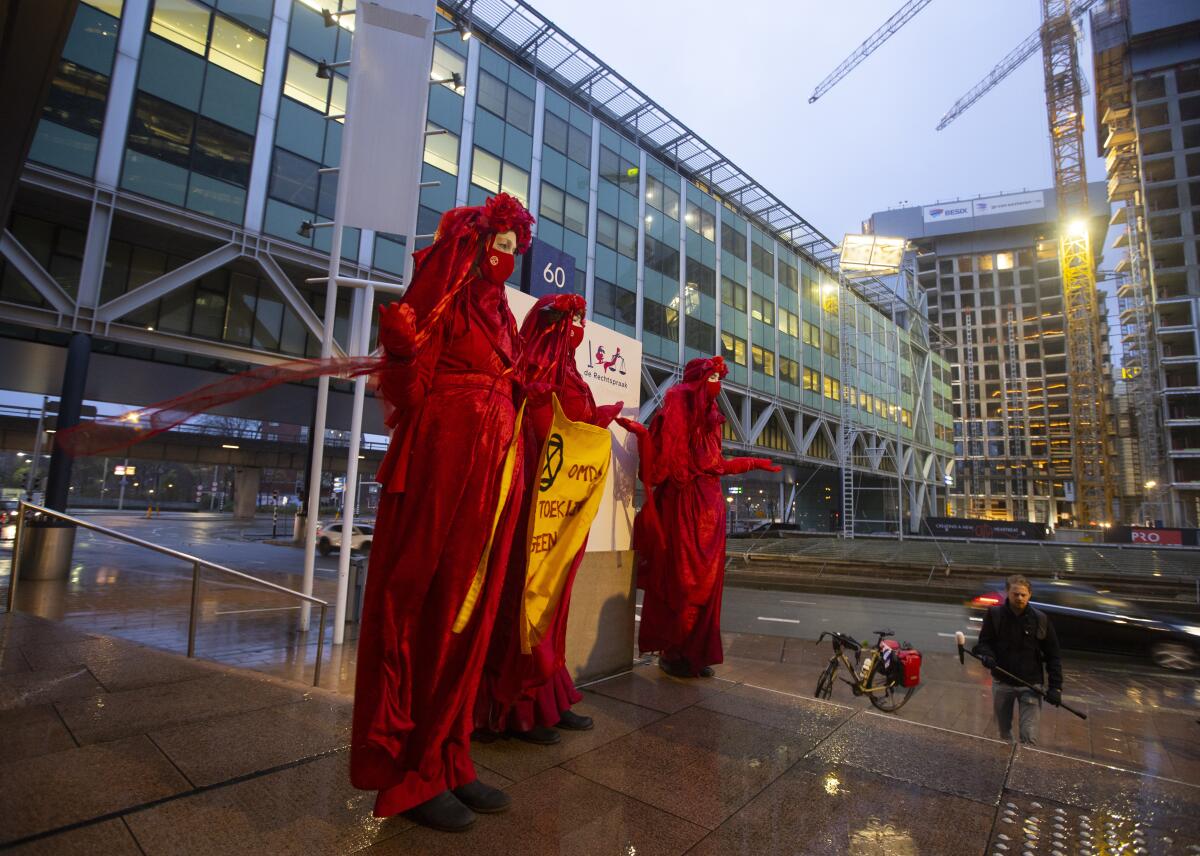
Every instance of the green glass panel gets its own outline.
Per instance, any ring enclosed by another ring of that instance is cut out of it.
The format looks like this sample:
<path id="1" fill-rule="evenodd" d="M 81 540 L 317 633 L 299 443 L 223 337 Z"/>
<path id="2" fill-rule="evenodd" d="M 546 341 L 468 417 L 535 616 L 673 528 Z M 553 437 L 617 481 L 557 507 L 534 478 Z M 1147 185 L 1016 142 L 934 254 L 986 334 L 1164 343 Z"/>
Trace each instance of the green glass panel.
<path id="1" fill-rule="evenodd" d="M 76 174 L 90 177 L 93 173 L 98 142 L 97 138 L 43 119 L 39 124 L 29 154 L 29 160 Z"/>
<path id="2" fill-rule="evenodd" d="M 124 188 L 180 206 L 184 204 L 187 193 L 188 172 L 180 167 L 140 154 L 126 150 L 121 184 Z"/>
<path id="3" fill-rule="evenodd" d="M 314 213 L 273 199 L 267 199 L 263 228 L 265 232 L 299 244 L 311 245 L 312 239 L 301 238 L 298 233 L 301 222 L 307 219 L 312 219 Z"/>
<path id="4" fill-rule="evenodd" d="M 199 109 L 206 64 L 203 59 L 150 34 L 146 39 L 143 48 L 138 87 L 146 92 L 160 97 L 193 111 Z"/>
<path id="5" fill-rule="evenodd" d="M 275 141 L 276 145 L 315 161 L 321 161 L 324 147 L 325 125 L 330 124 L 318 113 L 284 97 L 280 101 L 279 116 Z"/>
<path id="6" fill-rule="evenodd" d="M 427 111 L 427 120 L 439 126 L 445 128 L 455 134 L 461 134 L 463 106 L 463 98 L 452 90 L 445 86 L 431 86 Z"/>
<path id="7" fill-rule="evenodd" d="M 243 218 L 246 196 L 246 189 L 223 181 L 196 173 L 192 173 L 186 205 L 189 209 L 220 218 L 232 222 L 240 222 Z"/>
<path id="8" fill-rule="evenodd" d="M 76 14 L 63 49 L 63 58 L 106 75 L 110 75 L 117 42 L 117 22 L 111 17 L 89 6 L 81 4 L 77 7 Z"/>
<path id="9" fill-rule="evenodd" d="M 204 89 L 200 112 L 220 122 L 253 135 L 256 130 L 261 87 L 220 67 L 210 65 Z"/>
<path id="10" fill-rule="evenodd" d="M 269 33 L 272 11 L 272 0 L 219 0 L 217 7 L 220 11 L 264 33 Z"/>
<path id="11" fill-rule="evenodd" d="M 289 46 L 314 59 L 333 60 L 336 48 L 337 27 L 327 29 L 319 13 L 300 2 L 292 2 L 291 27 L 288 42 Z"/>

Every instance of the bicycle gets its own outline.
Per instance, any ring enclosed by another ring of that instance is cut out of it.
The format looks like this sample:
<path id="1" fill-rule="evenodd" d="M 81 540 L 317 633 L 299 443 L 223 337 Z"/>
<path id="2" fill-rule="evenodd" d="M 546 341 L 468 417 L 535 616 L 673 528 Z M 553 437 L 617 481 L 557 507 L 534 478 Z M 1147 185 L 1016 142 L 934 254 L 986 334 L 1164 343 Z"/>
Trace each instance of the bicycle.
<path id="1" fill-rule="evenodd" d="M 831 636 L 834 653 L 819 679 L 814 694 L 816 698 L 827 699 L 831 697 L 834 679 L 841 664 L 854 680 L 838 677 L 850 686 L 855 696 L 867 695 L 873 706 L 884 712 L 895 712 L 906 703 L 916 690 L 916 686 L 904 687 L 897 679 L 897 669 L 884 669 L 884 660 L 881 649 L 884 639 L 895 635 L 891 629 L 874 631 L 878 638 L 874 647 L 858 642 L 845 634 L 829 631 L 823 632 L 815 644 L 820 645 L 826 636 Z M 847 649 L 854 654 L 853 665 L 846 653 Z M 896 662 L 894 653 L 891 662 Z"/>

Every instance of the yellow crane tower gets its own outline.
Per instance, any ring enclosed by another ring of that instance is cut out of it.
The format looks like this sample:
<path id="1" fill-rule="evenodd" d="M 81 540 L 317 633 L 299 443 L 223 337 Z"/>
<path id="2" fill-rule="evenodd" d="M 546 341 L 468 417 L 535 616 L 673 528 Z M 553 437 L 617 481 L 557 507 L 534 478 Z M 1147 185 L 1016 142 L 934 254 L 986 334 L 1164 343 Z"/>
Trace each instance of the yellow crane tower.
<path id="1" fill-rule="evenodd" d="M 1097 299 L 1095 268 L 1090 244 L 1088 199 L 1083 134 L 1083 100 L 1086 82 L 1079 69 L 1076 22 L 1098 0 L 1041 0 L 1042 22 L 1040 28 L 1015 47 L 988 75 L 953 105 L 937 126 L 942 130 L 1040 48 L 1043 56 L 1046 102 L 1059 214 L 1059 255 L 1062 278 L 1067 364 L 1073 415 L 1071 463 L 1076 489 L 1077 524 L 1097 527 L 1111 522 L 1114 491 L 1112 468 L 1108 453 L 1107 385 L 1103 370 L 1102 310 Z M 817 86 L 809 100 L 814 102 L 927 5 L 930 0 L 910 0 Z"/>

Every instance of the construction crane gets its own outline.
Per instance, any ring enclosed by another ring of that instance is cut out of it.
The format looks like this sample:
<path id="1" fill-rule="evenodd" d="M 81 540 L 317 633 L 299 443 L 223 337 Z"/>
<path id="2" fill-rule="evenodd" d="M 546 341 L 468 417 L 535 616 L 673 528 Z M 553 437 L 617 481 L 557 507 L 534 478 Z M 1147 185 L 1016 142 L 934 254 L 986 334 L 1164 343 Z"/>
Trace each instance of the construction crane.
<path id="1" fill-rule="evenodd" d="M 815 88 L 808 100 L 812 104 L 835 85 L 926 6 L 932 0 L 909 0 L 865 41 L 858 48 Z"/>
<path id="2" fill-rule="evenodd" d="M 952 107 L 937 128 L 944 128 L 1041 47 L 1043 55 L 1045 91 L 1054 176 L 1059 210 L 1059 256 L 1062 275 L 1068 374 L 1074 415 L 1072 422 L 1072 456 L 1076 495 L 1077 524 L 1106 525 L 1112 517 L 1113 481 L 1107 450 L 1106 390 L 1102 364 L 1103 352 L 1094 263 L 1090 245 L 1089 212 L 1083 137 L 1083 77 L 1079 68 L 1075 22 L 1098 0 L 1041 0 L 1042 22 L 1038 32 L 1018 45 L 980 82 Z M 815 89 L 810 103 L 834 85 L 926 4 L 907 3 Z"/>

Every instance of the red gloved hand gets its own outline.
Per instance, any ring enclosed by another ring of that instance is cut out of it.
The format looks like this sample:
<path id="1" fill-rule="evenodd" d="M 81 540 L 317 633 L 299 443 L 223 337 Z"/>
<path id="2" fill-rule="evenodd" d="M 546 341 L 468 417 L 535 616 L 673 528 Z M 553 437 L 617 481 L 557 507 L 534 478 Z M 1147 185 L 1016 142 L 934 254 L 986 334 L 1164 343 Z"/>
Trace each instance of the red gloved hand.
<path id="1" fill-rule="evenodd" d="M 601 427 L 607 427 L 610 423 L 616 419 L 623 408 L 623 402 L 619 402 L 614 404 L 598 406 L 595 413 L 595 424 Z"/>
<path id="2" fill-rule="evenodd" d="M 635 420 L 623 417 L 618 417 L 614 420 L 626 430 L 640 437 L 649 436 L 649 431 L 645 426 Z"/>
<path id="3" fill-rule="evenodd" d="M 568 314 L 577 311 L 582 313 L 586 308 L 586 301 L 582 296 L 575 294 L 559 294 L 553 300 L 552 305 L 555 310 Z"/>
<path id="4" fill-rule="evenodd" d="M 773 463 L 770 459 L 764 458 L 754 458 L 752 468 L 755 469 L 771 472 L 780 472 L 782 467 Z"/>
<path id="5" fill-rule="evenodd" d="M 549 402 L 551 394 L 556 388 L 551 384 L 544 382 L 534 382 L 524 386 L 524 392 L 529 403 L 535 407 L 540 406 Z"/>
<path id="6" fill-rule="evenodd" d="M 389 355 L 398 359 L 410 359 L 416 354 L 416 319 L 414 311 L 409 305 L 392 302 L 386 306 L 380 304 L 379 341 Z"/>

